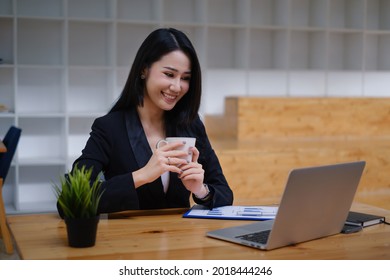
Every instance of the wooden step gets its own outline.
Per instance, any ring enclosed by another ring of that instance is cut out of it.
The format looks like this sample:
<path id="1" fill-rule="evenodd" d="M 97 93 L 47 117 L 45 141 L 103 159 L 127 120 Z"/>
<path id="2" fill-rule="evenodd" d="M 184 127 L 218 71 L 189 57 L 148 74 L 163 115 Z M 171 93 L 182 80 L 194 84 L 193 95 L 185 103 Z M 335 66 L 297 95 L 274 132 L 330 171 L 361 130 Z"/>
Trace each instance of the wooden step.
<path id="1" fill-rule="evenodd" d="M 238 106 L 237 105 L 237 98 L 227 98 L 225 101 L 225 110 L 223 115 L 205 115 L 205 125 L 208 131 L 208 136 L 211 138 L 223 139 L 228 138 L 237 138 L 237 129 L 238 125 L 237 122 L 238 118 L 237 111 Z"/>
<path id="2" fill-rule="evenodd" d="M 379 193 L 381 202 L 379 206 L 384 207 L 383 202 L 387 201 L 386 208 L 390 209 L 390 141 L 362 141 L 356 140 L 347 142 L 341 141 L 311 141 L 307 140 L 296 141 L 261 141 L 257 142 L 211 141 L 219 159 L 225 175 L 237 198 L 252 198 L 281 197 L 290 170 L 295 168 L 331 164 L 359 160 L 366 160 L 366 167 L 358 189 L 357 197 L 373 200 L 372 193 Z M 386 199 L 381 195 L 388 194 Z"/>
<path id="3" fill-rule="evenodd" d="M 313 138 L 332 137 L 342 138 L 369 137 L 381 137 L 390 136 L 390 98 L 294 98 L 230 97 L 225 100 L 225 112 L 223 116 L 206 116 L 205 124 L 210 129 L 211 137 L 232 137 L 238 140 L 256 140 L 260 138 L 307 137 Z"/>
<path id="4" fill-rule="evenodd" d="M 289 171 L 295 168 L 338 163 L 359 160 L 366 160 L 366 167 L 355 199 L 390 210 L 390 98 L 359 98 L 355 100 L 348 98 L 282 98 L 262 98 L 240 97 L 227 99 L 227 113 L 223 116 L 206 117 L 206 128 L 213 146 L 219 158 L 225 175 L 234 192 L 236 198 L 260 198 L 269 197 L 278 199 L 282 195 Z"/>

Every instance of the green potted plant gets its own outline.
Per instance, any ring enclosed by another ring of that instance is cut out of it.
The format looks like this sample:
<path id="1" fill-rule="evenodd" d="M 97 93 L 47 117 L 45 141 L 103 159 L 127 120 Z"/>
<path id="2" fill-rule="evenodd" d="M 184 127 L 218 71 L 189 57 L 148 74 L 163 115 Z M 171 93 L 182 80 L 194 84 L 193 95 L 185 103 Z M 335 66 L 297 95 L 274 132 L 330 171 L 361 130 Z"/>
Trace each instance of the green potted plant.
<path id="1" fill-rule="evenodd" d="M 91 181 L 92 168 L 88 169 L 84 166 L 79 169 L 76 165 L 72 172 L 60 178 L 60 186 L 53 184 L 59 207 L 62 210 L 64 219 L 66 224 L 69 246 L 74 247 L 90 247 L 95 245 L 97 230 L 99 219 L 98 208 L 99 202 L 103 192 L 100 190 L 101 184 L 98 177 L 93 181 Z"/>

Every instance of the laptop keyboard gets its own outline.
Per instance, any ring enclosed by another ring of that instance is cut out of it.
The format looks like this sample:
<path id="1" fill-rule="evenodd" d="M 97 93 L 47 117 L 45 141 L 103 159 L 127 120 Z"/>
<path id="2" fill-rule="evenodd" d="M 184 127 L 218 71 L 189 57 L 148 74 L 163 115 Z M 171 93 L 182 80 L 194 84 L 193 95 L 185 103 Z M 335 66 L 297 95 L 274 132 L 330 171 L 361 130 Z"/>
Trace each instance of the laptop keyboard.
<path id="1" fill-rule="evenodd" d="M 239 238 L 248 241 L 264 244 L 266 244 L 271 230 L 265 230 L 267 231 L 262 231 L 248 234 L 244 235 L 236 236 L 236 238 Z"/>

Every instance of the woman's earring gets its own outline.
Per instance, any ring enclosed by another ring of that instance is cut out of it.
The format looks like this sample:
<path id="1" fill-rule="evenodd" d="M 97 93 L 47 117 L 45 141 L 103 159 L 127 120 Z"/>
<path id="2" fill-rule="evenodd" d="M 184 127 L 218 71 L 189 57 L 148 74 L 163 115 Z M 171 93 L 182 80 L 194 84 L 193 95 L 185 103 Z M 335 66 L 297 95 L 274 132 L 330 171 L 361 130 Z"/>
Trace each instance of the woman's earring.
<path id="1" fill-rule="evenodd" d="M 142 73 L 140 77 L 143 81 L 145 79 L 145 75 L 143 74 Z"/>

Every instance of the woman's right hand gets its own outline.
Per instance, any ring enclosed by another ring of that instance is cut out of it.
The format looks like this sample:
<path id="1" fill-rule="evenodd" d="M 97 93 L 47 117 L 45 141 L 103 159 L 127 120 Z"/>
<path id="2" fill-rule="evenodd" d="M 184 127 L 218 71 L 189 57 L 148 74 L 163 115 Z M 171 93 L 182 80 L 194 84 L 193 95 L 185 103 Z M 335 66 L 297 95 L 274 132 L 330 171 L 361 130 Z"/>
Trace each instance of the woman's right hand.
<path id="1" fill-rule="evenodd" d="M 185 144 L 179 141 L 177 142 L 172 142 L 155 149 L 152 156 L 144 167 L 132 173 L 134 182 L 136 188 L 143 185 L 154 181 L 164 173 L 168 171 L 178 173 L 178 174 L 182 173 L 180 166 L 188 163 L 186 159 L 184 159 L 187 155 L 188 152 L 179 150 L 175 150 Z"/>

